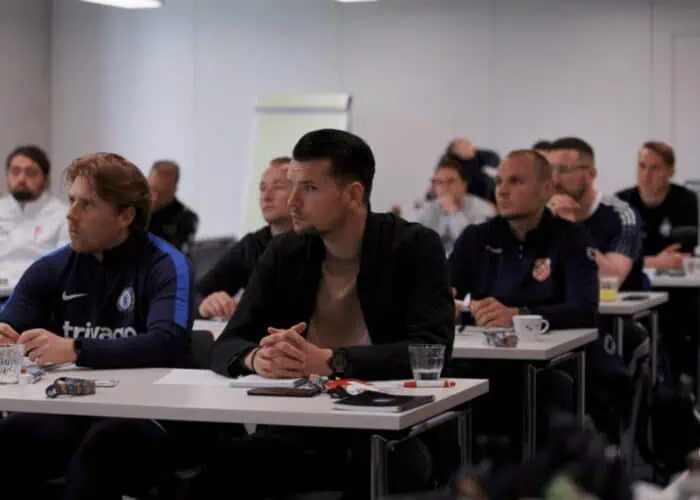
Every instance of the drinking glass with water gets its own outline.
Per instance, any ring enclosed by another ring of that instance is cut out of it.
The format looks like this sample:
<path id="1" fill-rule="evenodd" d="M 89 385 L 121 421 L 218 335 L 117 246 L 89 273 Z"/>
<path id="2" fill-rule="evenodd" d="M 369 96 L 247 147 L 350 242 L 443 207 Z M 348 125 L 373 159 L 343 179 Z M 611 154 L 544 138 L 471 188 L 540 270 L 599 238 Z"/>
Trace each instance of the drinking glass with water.
<path id="1" fill-rule="evenodd" d="M 14 384 L 18 383 L 23 363 L 24 351 L 24 345 L 20 344 L 4 344 L 0 346 L 0 384 Z"/>
<path id="2" fill-rule="evenodd" d="M 418 344 L 409 346 L 410 363 L 413 374 L 415 380 L 435 380 L 439 379 L 444 365 L 445 355 L 445 346 L 438 344 Z"/>

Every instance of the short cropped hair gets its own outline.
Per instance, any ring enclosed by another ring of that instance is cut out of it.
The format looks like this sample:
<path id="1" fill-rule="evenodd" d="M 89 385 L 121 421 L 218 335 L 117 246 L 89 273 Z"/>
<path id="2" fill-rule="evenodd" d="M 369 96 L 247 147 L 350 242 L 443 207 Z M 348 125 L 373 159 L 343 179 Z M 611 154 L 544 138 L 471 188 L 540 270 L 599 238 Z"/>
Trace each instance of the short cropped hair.
<path id="1" fill-rule="evenodd" d="M 522 149 L 518 150 L 515 150 L 509 153 L 506 157 L 529 157 L 532 161 L 539 178 L 543 181 L 548 180 L 552 178 L 552 169 L 550 163 L 544 155 L 533 149 Z"/>
<path id="2" fill-rule="evenodd" d="M 591 160 L 595 159 L 594 151 L 591 145 L 579 137 L 563 137 L 553 142 L 550 150 L 554 151 L 557 150 L 564 150 L 569 149 L 578 151 L 581 156 L 586 156 Z"/>
<path id="3" fill-rule="evenodd" d="M 649 149 L 661 157 L 664 162 L 667 166 L 671 168 L 675 168 L 675 160 L 676 162 L 675 154 L 673 148 L 669 144 L 659 141 L 648 141 L 643 144 L 643 148 Z"/>
<path id="4" fill-rule="evenodd" d="M 326 159 L 330 161 L 332 176 L 347 182 L 359 181 L 364 188 L 364 202 L 368 206 L 371 193 L 375 169 L 375 159 L 372 151 L 368 144 L 361 138 L 349 132 L 336 129 L 321 129 L 307 133 L 298 141 L 293 150 L 293 160 L 300 162 Z"/>

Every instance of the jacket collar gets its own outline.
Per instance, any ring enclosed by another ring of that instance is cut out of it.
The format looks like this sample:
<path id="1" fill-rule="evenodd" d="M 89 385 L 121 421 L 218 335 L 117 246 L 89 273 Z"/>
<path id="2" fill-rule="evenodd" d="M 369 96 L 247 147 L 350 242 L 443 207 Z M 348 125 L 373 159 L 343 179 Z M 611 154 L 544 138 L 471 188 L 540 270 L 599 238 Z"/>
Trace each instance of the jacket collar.
<path id="1" fill-rule="evenodd" d="M 541 220 L 537 226 L 527 233 L 524 241 L 519 240 L 512 230 L 507 220 L 499 215 L 494 221 L 497 226 L 497 230 L 492 233 L 496 240 L 492 240 L 492 244 L 503 245 L 513 247 L 523 245 L 531 245 L 548 238 L 552 230 L 554 216 L 548 208 L 545 208 Z"/>

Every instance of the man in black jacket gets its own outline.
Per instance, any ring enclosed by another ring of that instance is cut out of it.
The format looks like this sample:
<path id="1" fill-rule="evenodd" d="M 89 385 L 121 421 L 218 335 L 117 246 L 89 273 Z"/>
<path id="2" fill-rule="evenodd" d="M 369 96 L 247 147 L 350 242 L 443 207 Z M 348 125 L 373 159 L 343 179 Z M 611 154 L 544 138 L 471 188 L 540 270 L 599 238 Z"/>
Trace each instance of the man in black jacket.
<path id="1" fill-rule="evenodd" d="M 230 319 L 239 302 L 234 298 L 240 290 L 245 288 L 257 262 L 274 236 L 290 230 L 292 226 L 291 216 L 289 213 L 288 200 L 291 193 L 291 183 L 287 177 L 287 167 L 292 159 L 288 157 L 280 157 L 272 160 L 264 173 L 260 183 L 260 205 L 264 219 L 269 224 L 255 232 L 247 234 L 243 239 L 233 245 L 219 261 L 197 282 L 197 290 L 204 297 L 199 307 L 199 314 L 204 318 L 215 318 Z"/>
<path id="2" fill-rule="evenodd" d="M 454 331 L 454 308 L 448 285 L 446 262 L 439 237 L 434 232 L 390 215 L 370 213 L 369 204 L 375 161 L 369 146 L 359 137 L 340 130 L 318 130 L 303 136 L 295 147 L 289 173 L 293 186 L 290 207 L 295 232 L 275 237 L 259 261 L 239 306 L 212 350 L 212 369 L 229 377 L 254 372 L 267 377 L 297 377 L 314 374 L 369 380 L 410 378 L 409 344 L 444 344 L 451 351 Z M 368 434 L 348 431 L 268 427 L 253 434 L 216 456 L 209 471 L 201 482 L 215 485 L 233 471 L 248 482 L 246 490 L 265 496 L 319 486 L 319 478 L 342 474 L 341 486 L 353 498 L 364 498 L 369 488 Z M 416 458 L 420 446 L 414 441 L 398 454 L 391 470 L 399 472 L 406 487 L 421 487 L 429 468 Z M 275 482 L 269 481 L 269 470 L 275 470 Z"/>
<path id="3" fill-rule="evenodd" d="M 176 197 L 177 188 L 180 176 L 179 166 L 174 162 L 169 160 L 161 160 L 154 163 L 148 175 L 148 181 L 151 193 L 152 215 L 149 227 L 150 232 L 162 238 L 186 255 L 188 255 L 198 227 L 199 220 L 197 215 Z"/>

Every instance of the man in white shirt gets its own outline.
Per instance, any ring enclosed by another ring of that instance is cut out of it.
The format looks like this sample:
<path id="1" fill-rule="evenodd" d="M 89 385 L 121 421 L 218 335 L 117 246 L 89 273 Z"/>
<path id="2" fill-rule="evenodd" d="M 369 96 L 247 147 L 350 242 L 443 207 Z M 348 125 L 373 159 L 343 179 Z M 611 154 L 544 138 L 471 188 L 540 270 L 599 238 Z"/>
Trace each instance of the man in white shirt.
<path id="1" fill-rule="evenodd" d="M 7 182 L 9 194 L 0 199 L 0 283 L 13 287 L 27 268 L 38 258 L 68 243 L 69 238 L 66 221 L 67 207 L 57 199 L 48 193 L 50 174 L 50 163 L 44 151 L 34 145 L 18 146 L 9 154 L 6 163 Z"/>

